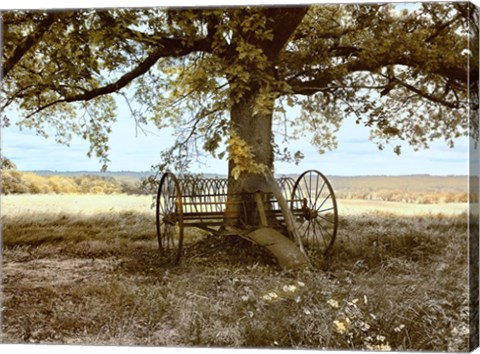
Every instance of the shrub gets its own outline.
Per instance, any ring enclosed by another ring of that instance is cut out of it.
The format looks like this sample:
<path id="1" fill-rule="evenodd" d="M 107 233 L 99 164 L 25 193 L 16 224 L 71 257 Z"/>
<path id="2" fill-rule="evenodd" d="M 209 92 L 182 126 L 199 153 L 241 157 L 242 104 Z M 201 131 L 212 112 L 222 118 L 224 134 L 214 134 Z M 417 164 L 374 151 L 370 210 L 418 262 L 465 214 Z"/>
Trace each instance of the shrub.
<path id="1" fill-rule="evenodd" d="M 1 187 L 0 189 L 1 193 L 6 195 L 15 193 L 19 194 L 28 193 L 29 190 L 24 181 L 20 172 L 14 169 L 1 169 Z"/>

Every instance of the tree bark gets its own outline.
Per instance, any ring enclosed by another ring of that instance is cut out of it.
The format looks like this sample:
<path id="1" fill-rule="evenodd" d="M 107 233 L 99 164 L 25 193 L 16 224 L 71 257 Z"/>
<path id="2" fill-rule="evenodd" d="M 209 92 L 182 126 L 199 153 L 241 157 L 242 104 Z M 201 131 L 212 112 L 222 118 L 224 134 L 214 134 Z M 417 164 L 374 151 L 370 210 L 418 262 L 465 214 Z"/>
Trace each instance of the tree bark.
<path id="1" fill-rule="evenodd" d="M 255 163 L 265 165 L 268 171 L 273 174 L 273 162 L 274 158 L 272 142 L 273 138 L 272 128 L 273 106 L 269 113 L 264 111 L 258 112 L 256 109 L 256 104 L 260 96 L 260 92 L 258 88 L 252 87 L 251 91 L 244 93 L 240 102 L 233 105 L 231 109 L 231 128 L 239 138 L 245 141 L 252 149 L 253 156 L 255 157 Z M 229 201 L 227 205 L 227 211 L 230 216 L 235 216 L 231 220 L 238 228 L 255 227 L 260 225 L 254 196 L 254 192 L 270 193 L 274 187 L 267 180 L 264 174 L 242 173 L 236 180 L 231 172 L 237 166 L 231 157 L 229 163 L 228 187 Z"/>
<path id="2" fill-rule="evenodd" d="M 230 217 L 224 219 L 227 226 L 233 226 L 247 231 L 247 239 L 259 245 L 266 247 L 276 258 L 283 269 L 294 269 L 308 266 L 309 261 L 294 225 L 294 219 L 290 209 L 274 179 L 274 161 L 272 124 L 274 103 L 273 98 L 270 105 L 259 110 L 256 104 L 260 98 L 264 102 L 265 97 L 261 97 L 261 91 L 252 84 L 252 89 L 244 94 L 241 101 L 233 105 L 231 111 L 231 126 L 236 136 L 243 140 L 252 148 L 252 152 L 255 158 L 255 163 L 264 165 L 267 169 L 262 173 L 249 173 L 243 172 L 238 179 L 234 178 L 232 171 L 236 167 L 234 159 L 230 158 L 229 166 L 228 200 L 225 213 Z M 271 207 L 268 202 L 272 194 L 277 199 L 281 208 L 287 231 L 284 236 L 272 228 L 277 225 L 277 221 L 273 215 L 268 219 L 265 212 Z"/>

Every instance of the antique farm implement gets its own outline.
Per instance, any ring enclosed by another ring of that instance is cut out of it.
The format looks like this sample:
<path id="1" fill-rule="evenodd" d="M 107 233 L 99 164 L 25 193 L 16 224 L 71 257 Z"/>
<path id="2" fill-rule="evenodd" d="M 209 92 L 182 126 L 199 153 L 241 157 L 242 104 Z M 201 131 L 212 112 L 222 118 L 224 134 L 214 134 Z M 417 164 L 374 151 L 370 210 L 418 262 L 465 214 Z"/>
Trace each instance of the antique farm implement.
<path id="1" fill-rule="evenodd" d="M 209 232 L 215 235 L 225 234 L 229 218 L 238 218 L 238 211 L 234 215 L 229 212 L 231 205 L 236 203 L 235 208 L 246 215 L 250 206 L 244 202 L 245 198 L 235 198 L 228 194 L 228 178 L 200 178 L 190 177 L 178 178 L 172 173 L 168 172 L 162 175 L 159 185 L 156 201 L 156 226 L 158 242 L 162 252 L 169 252 L 178 261 L 182 253 L 184 231 L 185 227 L 195 227 Z M 331 185 L 325 176 L 316 170 L 309 170 L 300 175 L 296 180 L 290 177 L 282 177 L 275 180 L 281 192 L 293 214 L 298 232 L 307 251 L 326 253 L 335 241 L 338 223 L 338 215 L 336 199 Z M 274 220 L 274 227 L 281 229 L 284 225 L 284 218 L 278 202 L 272 194 L 267 195 L 265 213 L 269 220 Z"/>

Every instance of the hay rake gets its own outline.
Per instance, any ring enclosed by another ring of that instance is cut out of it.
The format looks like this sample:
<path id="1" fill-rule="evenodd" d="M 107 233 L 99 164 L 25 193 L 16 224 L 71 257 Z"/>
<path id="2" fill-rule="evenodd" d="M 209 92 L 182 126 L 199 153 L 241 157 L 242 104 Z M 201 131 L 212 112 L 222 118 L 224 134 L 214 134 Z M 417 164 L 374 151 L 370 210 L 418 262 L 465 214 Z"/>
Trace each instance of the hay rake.
<path id="1" fill-rule="evenodd" d="M 160 249 L 163 254 L 173 256 L 175 261 L 179 261 L 182 253 L 184 233 L 185 227 L 195 227 L 217 235 L 225 234 L 225 225 L 228 219 L 238 218 L 238 213 L 229 213 L 227 206 L 233 204 L 246 215 L 248 206 L 239 198 L 233 198 L 228 193 L 228 178 L 197 178 L 190 176 L 178 178 L 171 172 L 166 172 L 160 179 L 156 201 L 156 224 L 157 236 Z M 310 170 L 301 174 L 296 180 L 290 177 L 282 177 L 275 180 L 283 196 L 286 200 L 295 218 L 297 229 L 308 252 L 317 252 L 326 253 L 335 241 L 338 224 L 338 213 L 336 199 L 330 183 L 323 174 L 315 170 Z M 266 210 L 270 219 L 275 219 L 277 227 L 284 227 L 284 219 L 278 202 L 272 195 L 268 195 Z"/>

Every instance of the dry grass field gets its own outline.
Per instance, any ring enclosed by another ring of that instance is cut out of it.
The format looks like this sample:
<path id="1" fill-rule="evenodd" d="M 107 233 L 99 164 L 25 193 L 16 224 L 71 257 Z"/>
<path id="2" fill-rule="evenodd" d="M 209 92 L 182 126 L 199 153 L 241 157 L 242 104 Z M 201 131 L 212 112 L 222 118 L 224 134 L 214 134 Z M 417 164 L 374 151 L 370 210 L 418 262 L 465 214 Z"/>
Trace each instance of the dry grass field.
<path id="1" fill-rule="evenodd" d="M 426 205 L 358 200 L 339 200 L 340 223 L 337 240 L 329 257 L 314 260 L 315 268 L 293 272 L 281 271 L 269 253 L 240 239 L 210 237 L 192 229 L 187 229 L 185 254 L 179 266 L 168 265 L 159 255 L 156 242 L 154 217 L 150 197 L 115 195 L 9 195 L 1 198 L 3 250 L 2 266 L 3 288 L 3 305 L 2 342 L 7 343 L 38 343 L 183 346 L 257 347 L 333 349 L 463 351 L 468 349 L 467 213 L 465 203 Z"/>

